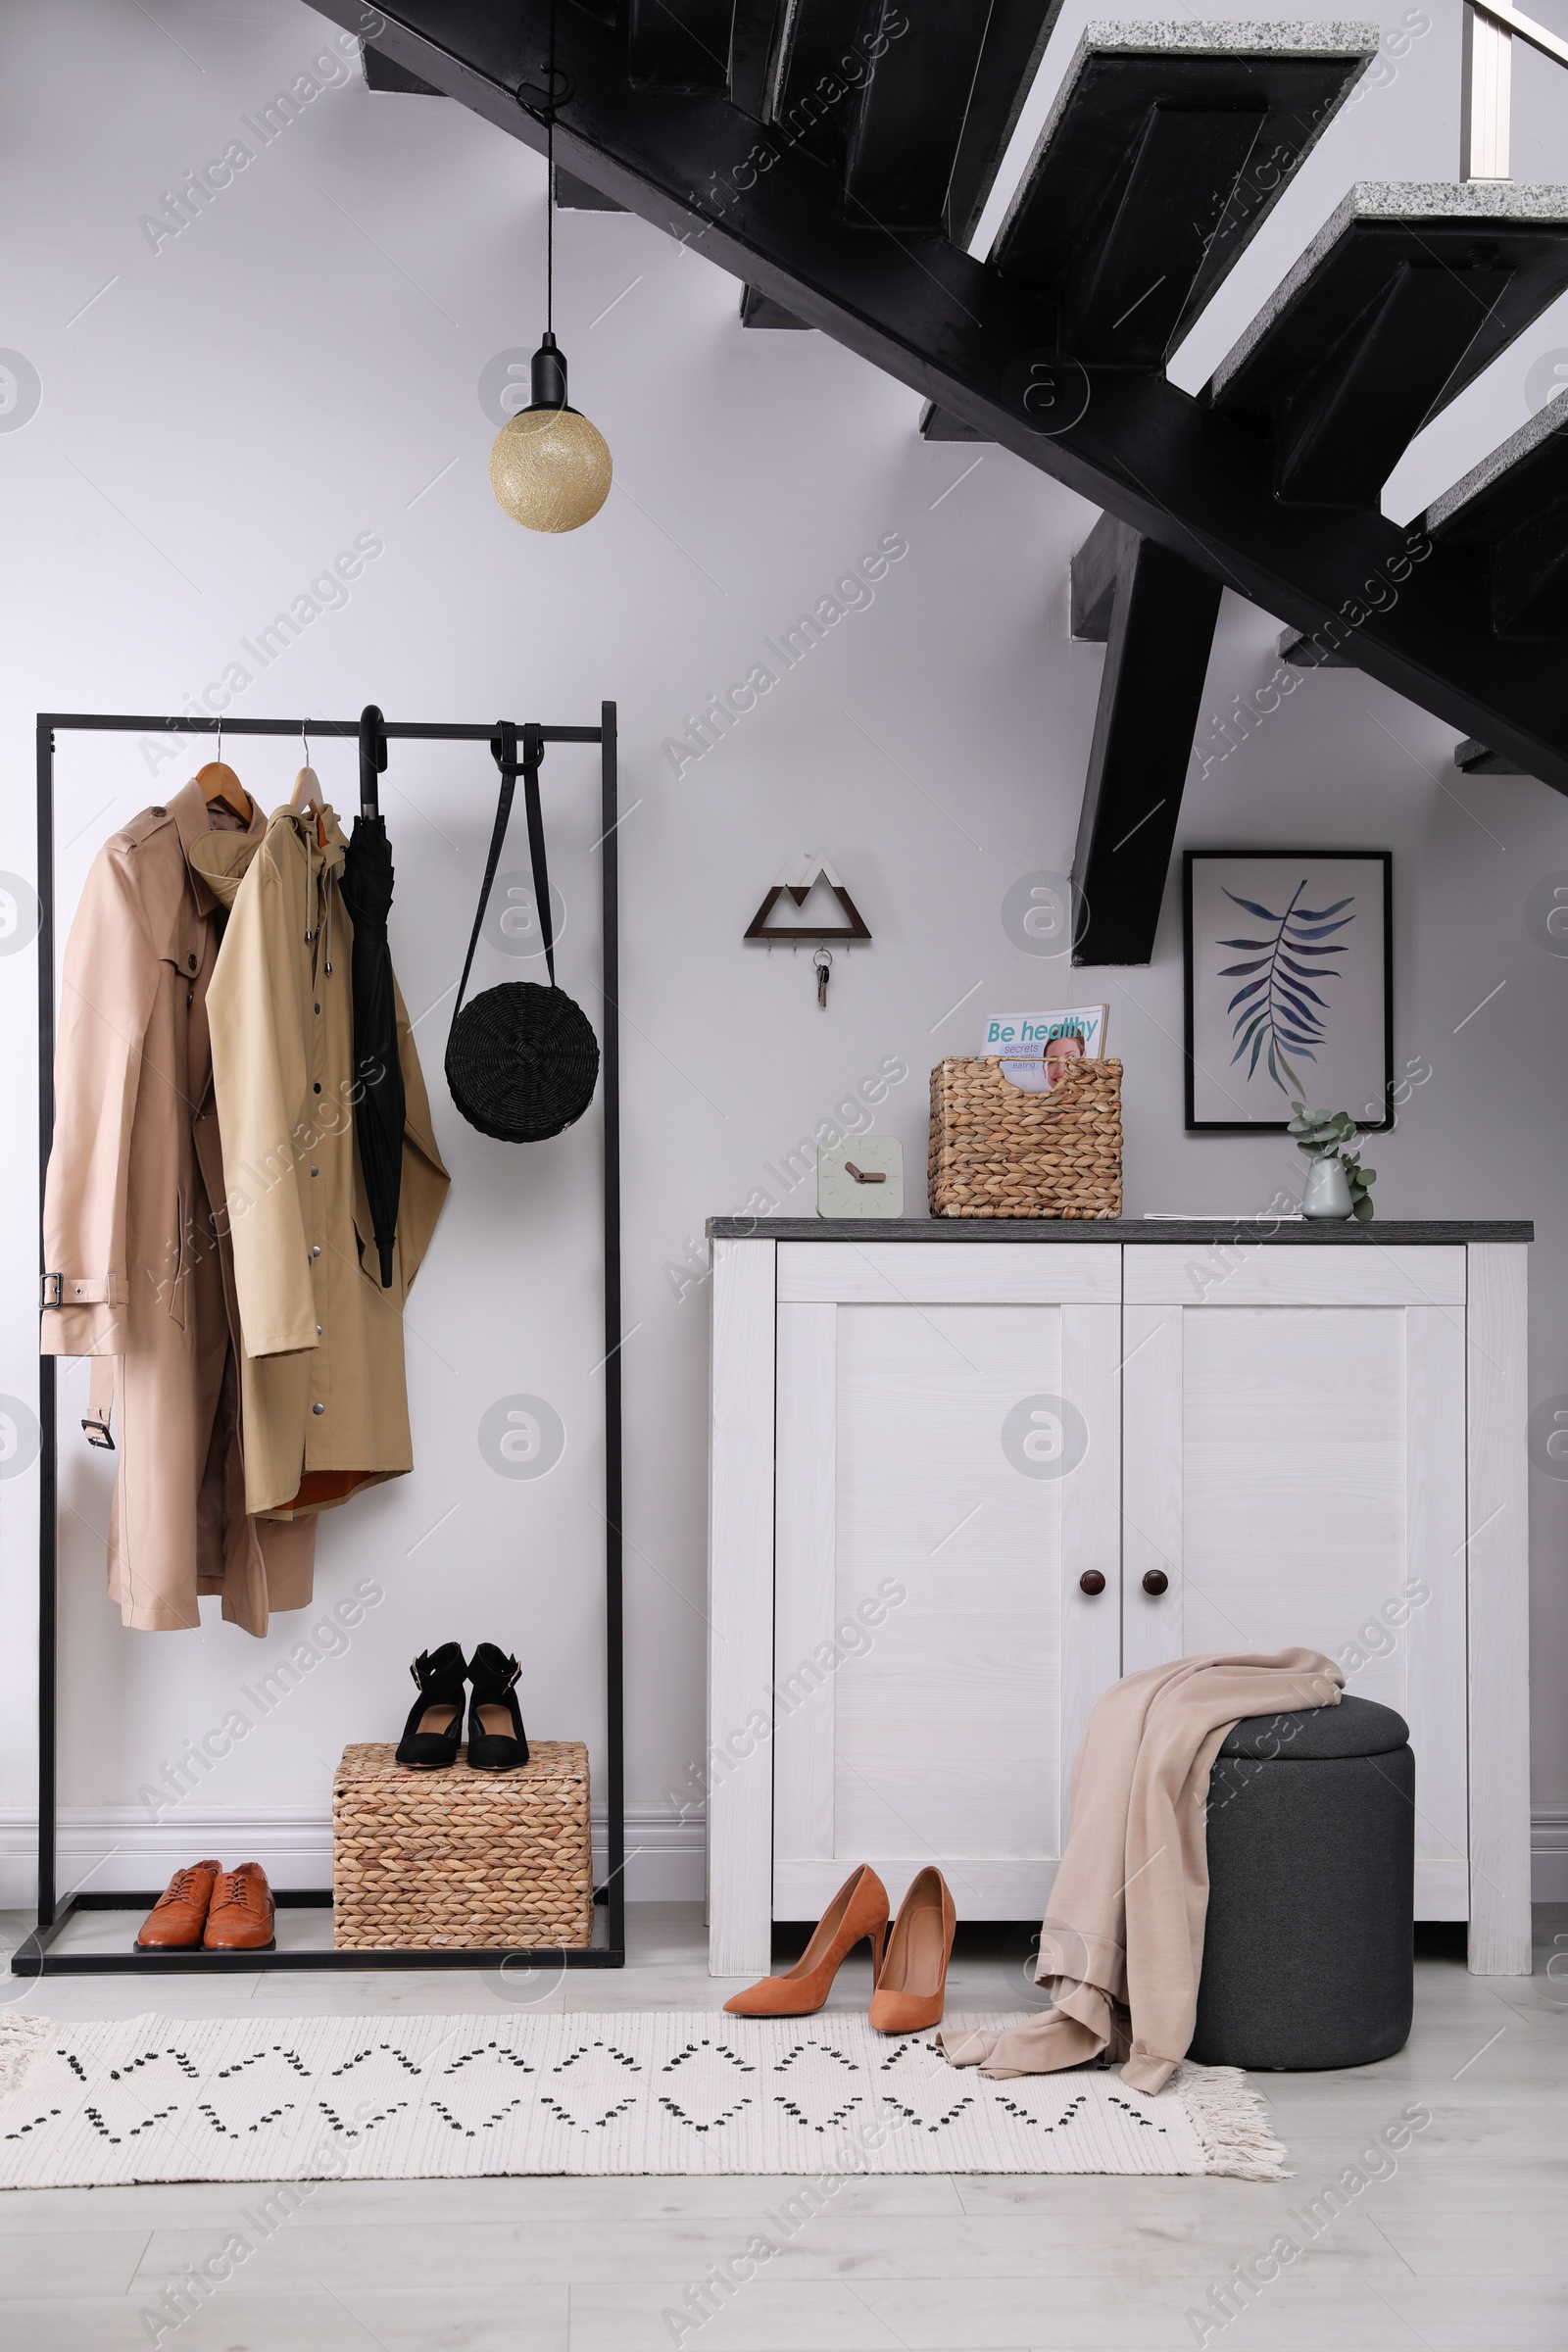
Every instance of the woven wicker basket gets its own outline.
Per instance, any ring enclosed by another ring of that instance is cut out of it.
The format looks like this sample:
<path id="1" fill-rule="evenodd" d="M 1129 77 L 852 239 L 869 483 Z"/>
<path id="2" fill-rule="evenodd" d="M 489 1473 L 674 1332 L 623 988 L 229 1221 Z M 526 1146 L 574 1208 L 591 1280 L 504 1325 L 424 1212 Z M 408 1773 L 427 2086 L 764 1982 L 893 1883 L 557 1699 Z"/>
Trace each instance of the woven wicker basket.
<path id="1" fill-rule="evenodd" d="M 579 1742 L 533 1740 L 529 1764 L 509 1773 L 471 1769 L 465 1756 L 449 1769 L 416 1770 L 397 1765 L 392 1744 L 352 1744 L 344 1750 L 333 1784 L 333 1942 L 340 1949 L 492 1947 L 514 1949 L 586 1946 L 591 1940 L 593 1902 L 587 1748 Z"/>
<path id="2" fill-rule="evenodd" d="M 1107 1219 L 1120 1215 L 1122 1199 L 1120 1095 L 1121 1063 L 1114 1059 L 1072 1062 L 1051 1094 L 1026 1093 L 1006 1081 L 996 1057 L 952 1057 L 932 1069 L 929 1149 L 929 1206 L 934 1217 Z"/>

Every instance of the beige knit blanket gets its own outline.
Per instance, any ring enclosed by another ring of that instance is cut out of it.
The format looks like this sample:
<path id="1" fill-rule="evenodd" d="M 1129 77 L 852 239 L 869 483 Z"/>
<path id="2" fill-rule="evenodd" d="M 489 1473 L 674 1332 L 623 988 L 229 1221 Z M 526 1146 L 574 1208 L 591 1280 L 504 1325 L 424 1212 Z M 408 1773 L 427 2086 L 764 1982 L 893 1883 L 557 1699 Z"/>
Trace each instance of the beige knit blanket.
<path id="1" fill-rule="evenodd" d="M 1239 1719 L 1339 1704 L 1344 1675 L 1327 1657 L 1304 1648 L 1269 1654 L 1217 1653 L 1188 1657 L 1127 1676 L 1098 1700 L 1073 1768 L 1069 1839 L 1043 1922 L 1036 1979 L 1054 1995 L 1051 2011 L 999 2033 L 950 2031 L 939 2036 L 949 2062 L 998 2078 L 1074 2067 L 1103 2054 L 1122 2061 L 1122 2080 L 1144 2093 L 1159 2092 L 1188 2049 L 1194 2029 L 1208 1892 L 1205 1818 L 1210 1767 L 1221 1744 Z"/>

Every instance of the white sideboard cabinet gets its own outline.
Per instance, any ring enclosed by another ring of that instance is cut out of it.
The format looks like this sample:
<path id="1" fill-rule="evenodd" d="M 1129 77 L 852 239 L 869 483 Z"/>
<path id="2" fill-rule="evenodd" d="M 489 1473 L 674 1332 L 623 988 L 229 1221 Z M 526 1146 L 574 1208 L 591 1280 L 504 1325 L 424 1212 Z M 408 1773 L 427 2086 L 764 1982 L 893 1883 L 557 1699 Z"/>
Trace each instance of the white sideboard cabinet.
<path id="1" fill-rule="evenodd" d="M 1194 1651 L 1313 1645 L 1341 1662 L 1351 1690 L 1406 1716 L 1417 1762 L 1417 1916 L 1468 1921 L 1472 1970 L 1529 1972 L 1526 1225 L 1221 1226 L 1199 1222 L 985 1223 L 713 1220 L 708 1785 L 710 1968 L 718 1976 L 765 1973 L 774 1919 L 814 1920 L 855 1863 L 872 1862 L 896 1902 L 918 1867 L 939 1863 L 964 1919 L 1033 1919 L 1043 1914 L 1067 1833 L 1070 1767 L 1094 1700 L 1123 1673 Z"/>

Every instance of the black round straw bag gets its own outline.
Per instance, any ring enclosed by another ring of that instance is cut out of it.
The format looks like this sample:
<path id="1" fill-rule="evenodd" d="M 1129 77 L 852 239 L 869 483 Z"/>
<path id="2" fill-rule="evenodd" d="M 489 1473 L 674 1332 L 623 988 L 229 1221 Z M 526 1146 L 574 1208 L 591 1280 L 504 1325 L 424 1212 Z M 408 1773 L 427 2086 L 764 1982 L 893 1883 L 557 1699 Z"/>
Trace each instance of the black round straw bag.
<path id="1" fill-rule="evenodd" d="M 524 727 L 521 771 L 516 759 L 516 728 L 505 721 L 493 750 L 503 775 L 496 823 L 445 1057 L 449 1087 L 458 1109 L 479 1131 L 498 1140 L 517 1143 L 544 1140 L 562 1132 L 585 1112 L 595 1093 L 599 1066 L 598 1041 L 582 1008 L 555 983 L 553 926 L 538 787 L 543 733 L 535 724 Z M 513 981 L 483 992 L 465 1007 L 464 997 L 510 818 L 516 776 L 522 774 L 534 891 L 543 934 L 550 986 Z"/>

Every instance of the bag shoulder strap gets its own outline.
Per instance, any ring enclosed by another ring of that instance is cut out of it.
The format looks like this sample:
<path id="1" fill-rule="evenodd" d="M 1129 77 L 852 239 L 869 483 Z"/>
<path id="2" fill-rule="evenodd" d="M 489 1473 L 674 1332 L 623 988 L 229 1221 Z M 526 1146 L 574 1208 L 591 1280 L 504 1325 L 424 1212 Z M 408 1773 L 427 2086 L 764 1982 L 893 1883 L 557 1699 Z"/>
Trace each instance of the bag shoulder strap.
<path id="1" fill-rule="evenodd" d="M 542 727 L 531 724 L 524 728 L 523 785 L 533 885 L 551 987 L 556 985 L 552 911 L 539 789 L 539 769 L 543 754 Z"/>
<path id="2" fill-rule="evenodd" d="M 533 880 L 544 939 L 551 985 L 555 985 L 553 928 L 538 785 L 538 770 L 543 752 L 542 729 L 533 723 L 523 727 L 523 757 L 520 765 L 517 757 L 517 730 L 514 722 L 501 721 L 492 748 L 502 778 L 497 810 L 480 896 L 454 1009 L 454 1024 L 462 1009 L 474 956 L 512 812 L 516 777 L 522 773 Z"/>

